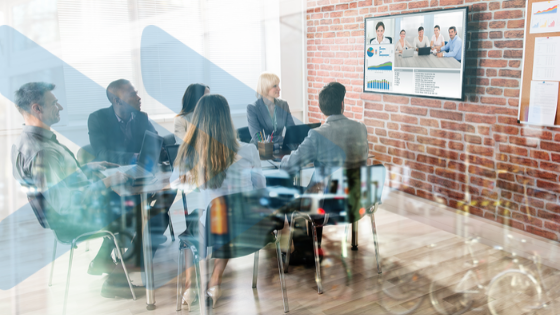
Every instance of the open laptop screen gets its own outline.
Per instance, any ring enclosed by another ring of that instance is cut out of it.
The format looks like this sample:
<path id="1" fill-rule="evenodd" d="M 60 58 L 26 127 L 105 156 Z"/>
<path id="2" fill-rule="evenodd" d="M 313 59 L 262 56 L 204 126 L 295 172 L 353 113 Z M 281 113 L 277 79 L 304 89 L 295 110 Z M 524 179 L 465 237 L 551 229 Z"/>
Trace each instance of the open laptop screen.
<path id="1" fill-rule="evenodd" d="M 163 138 L 152 132 L 146 130 L 144 137 L 142 147 L 139 155 L 137 164 L 143 168 L 147 171 L 154 173 L 157 168 L 157 163 L 159 162 L 159 158 L 163 142 Z"/>

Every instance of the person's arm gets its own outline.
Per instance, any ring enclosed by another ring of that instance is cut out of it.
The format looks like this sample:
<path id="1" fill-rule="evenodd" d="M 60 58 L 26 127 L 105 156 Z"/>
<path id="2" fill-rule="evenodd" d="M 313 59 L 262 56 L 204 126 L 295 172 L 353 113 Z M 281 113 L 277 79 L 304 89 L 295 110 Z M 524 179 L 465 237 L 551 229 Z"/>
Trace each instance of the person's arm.
<path id="1" fill-rule="evenodd" d="M 455 57 L 461 49 L 461 44 L 463 43 L 458 40 L 455 40 L 451 46 L 448 53 L 444 53 L 444 57 Z"/>
<path id="2" fill-rule="evenodd" d="M 285 170 L 289 173 L 293 175 L 298 171 L 304 166 L 316 160 L 317 152 L 317 139 L 320 135 L 313 129 L 309 131 L 308 135 L 301 144 L 296 151 L 292 151 L 291 155 L 285 156 L 282 160 L 279 168 Z"/>
<path id="3" fill-rule="evenodd" d="M 106 189 L 104 182 L 100 180 L 92 184 L 87 178 L 80 168 L 74 163 L 68 164 L 60 153 L 54 150 L 48 149 L 44 149 L 39 152 L 32 161 L 30 169 L 32 181 L 36 187 L 44 196 L 51 207 L 59 214 L 71 214 L 81 209 L 81 204 L 86 205 L 90 203 L 91 196 L 102 195 L 102 191 Z M 65 177 L 64 174 L 71 174 Z"/>
<path id="4" fill-rule="evenodd" d="M 449 42 L 442 47 L 440 49 L 441 52 L 448 51 L 450 46 L 450 43 Z"/>
<path id="5" fill-rule="evenodd" d="M 88 130 L 90 143 L 93 149 L 97 161 L 106 161 L 119 164 L 128 164 L 134 157 L 134 152 L 121 152 L 110 150 L 107 145 L 110 141 L 109 138 L 115 135 L 110 135 L 107 131 L 107 126 L 97 115 L 91 114 L 88 119 Z"/>
<path id="6" fill-rule="evenodd" d="M 286 101 L 285 105 L 286 117 L 285 127 L 295 126 L 293 125 L 295 125 L 292 114 L 291 114 L 288 103 Z"/>
<path id="7" fill-rule="evenodd" d="M 251 179 L 253 186 L 254 189 L 258 189 L 265 188 L 266 186 L 266 179 L 262 171 L 260 158 L 259 153 L 256 147 L 254 146 L 247 146 L 250 148 L 251 152 L 252 162 Z"/>
<path id="8" fill-rule="evenodd" d="M 185 136 L 188 122 L 183 117 L 179 116 L 178 116 L 174 118 L 174 134 L 176 137 L 176 141 L 179 145 L 183 141 Z"/>
<path id="9" fill-rule="evenodd" d="M 252 138 L 251 142 L 255 145 L 257 145 L 257 140 L 258 140 L 256 136 L 262 129 L 258 119 L 257 106 L 255 105 L 248 105 L 247 108 L 247 116 L 249 132 L 250 132 Z"/>
<path id="10" fill-rule="evenodd" d="M 406 46 L 410 48 L 414 48 L 413 45 L 412 45 L 405 40 L 405 46 Z"/>

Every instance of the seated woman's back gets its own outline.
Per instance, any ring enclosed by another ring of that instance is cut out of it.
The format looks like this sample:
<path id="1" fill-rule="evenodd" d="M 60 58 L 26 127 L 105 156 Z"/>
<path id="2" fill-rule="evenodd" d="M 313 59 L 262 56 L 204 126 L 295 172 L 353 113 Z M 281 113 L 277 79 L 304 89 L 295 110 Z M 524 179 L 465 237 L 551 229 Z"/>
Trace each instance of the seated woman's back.
<path id="1" fill-rule="evenodd" d="M 255 146 L 237 141 L 227 101 L 221 95 L 208 95 L 201 98 L 194 112 L 192 122 L 185 137 L 185 141 L 181 146 L 175 163 L 174 174 L 171 180 L 197 189 L 187 194 L 187 204 L 190 213 L 196 209 L 201 209 L 205 210 L 214 198 L 243 191 L 248 191 L 265 187 L 266 182 L 261 170 L 259 154 Z"/>

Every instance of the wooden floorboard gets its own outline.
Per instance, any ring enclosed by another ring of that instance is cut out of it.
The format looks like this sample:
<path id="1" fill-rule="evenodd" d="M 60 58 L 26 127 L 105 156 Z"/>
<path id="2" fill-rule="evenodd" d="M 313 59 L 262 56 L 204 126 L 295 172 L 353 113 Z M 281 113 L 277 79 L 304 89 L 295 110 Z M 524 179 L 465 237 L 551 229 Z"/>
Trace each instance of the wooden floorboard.
<path id="1" fill-rule="evenodd" d="M 483 243 L 499 233 L 495 226 L 487 227 L 488 233 L 480 232 L 481 241 L 470 244 L 466 242 L 477 235 L 461 235 L 448 229 L 462 218 L 455 218 L 453 213 L 437 209 L 430 213 L 431 220 L 425 220 L 425 207 L 409 207 L 419 201 L 413 198 L 404 202 L 410 210 L 398 209 L 402 195 L 392 196 L 376 214 L 383 274 L 378 276 L 369 218 L 361 220 L 359 226 L 359 251 L 351 251 L 348 242 L 343 241 L 344 226 L 330 226 L 325 228 L 322 246 L 325 256 L 322 262 L 323 294 L 318 295 L 314 267 L 292 266 L 285 276 L 291 314 L 304 315 L 373 314 L 401 314 L 413 308 L 410 314 L 437 314 L 430 296 L 438 296 L 444 305 L 455 305 L 464 295 L 455 291 L 469 269 L 483 287 L 489 284 L 493 277 L 502 271 L 522 266 L 534 275 L 537 269 L 527 255 L 533 247 L 545 251 L 541 258 L 546 262 L 541 269 L 545 285 L 549 288 L 546 298 L 560 304 L 560 274 L 551 261 L 557 261 L 557 243 L 550 242 L 524 235 L 526 248 L 515 248 L 516 255 L 496 247 L 494 243 Z M 90 251 L 85 251 L 85 244 L 79 245 L 75 253 L 69 295 L 68 314 L 135 314 L 166 315 L 188 314 L 187 310 L 175 311 L 178 242 L 167 241 L 158 251 L 154 260 L 155 275 L 162 285 L 156 289 L 156 311 L 146 311 L 144 295 L 135 301 L 120 299 L 107 299 L 100 296 L 100 289 L 107 276 L 93 276 L 86 274 L 89 263 L 95 256 L 102 241 L 94 240 L 90 242 Z M 231 260 L 225 272 L 222 286 L 223 294 L 213 314 L 282 314 L 283 310 L 275 248 L 268 247 L 261 250 L 257 290 L 251 288 L 253 255 Z M 39 314 L 61 314 L 69 256 L 68 251 L 56 260 L 53 287 L 47 287 L 50 264 L 9 290 L 0 292 L 0 314 L 24 315 Z M 482 287 L 479 294 L 468 295 L 472 306 L 463 314 L 489 314 L 488 301 L 503 314 L 559 314 L 550 307 L 528 311 L 522 304 L 535 298 L 529 290 L 515 292 L 509 298 L 488 296 Z M 184 228 L 179 211 L 173 214 L 176 232 L 181 232 Z M 140 274 L 136 272 L 131 276 L 136 284 L 141 284 Z M 22 252 L 20 258 L 34 259 L 33 253 Z M 2 241 L 10 242 L 10 234 L 2 233 Z M 191 314 L 199 314 L 199 304 L 193 306 Z M 464 282 L 463 286 L 473 288 L 472 283 Z M 484 231 L 484 227 L 477 226 L 477 231 Z M 504 229 L 502 236 L 511 232 Z M 341 258 L 343 251 L 348 256 Z M 512 290 L 506 286 L 503 291 Z"/>

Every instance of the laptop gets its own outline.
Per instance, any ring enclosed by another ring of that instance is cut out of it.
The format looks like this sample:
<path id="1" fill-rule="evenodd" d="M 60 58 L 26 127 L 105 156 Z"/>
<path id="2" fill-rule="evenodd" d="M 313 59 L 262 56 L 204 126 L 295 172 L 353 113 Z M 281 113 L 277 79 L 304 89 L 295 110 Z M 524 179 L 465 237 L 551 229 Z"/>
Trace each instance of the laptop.
<path id="1" fill-rule="evenodd" d="M 402 58 L 404 58 L 413 57 L 414 55 L 414 50 L 412 49 L 406 49 L 404 50 L 403 50 L 402 54 Z"/>
<path id="2" fill-rule="evenodd" d="M 152 132 L 146 130 L 141 149 L 137 160 L 137 164 L 131 165 L 121 166 L 117 168 L 107 169 L 101 172 L 106 176 L 110 176 L 119 171 L 124 173 L 133 179 L 133 184 L 144 183 L 155 178 L 154 174 L 157 172 L 159 159 L 160 154 L 163 142 L 163 138 Z"/>
<path id="3" fill-rule="evenodd" d="M 424 55 L 430 55 L 431 51 L 431 48 L 429 47 L 424 47 L 422 48 L 418 48 L 418 54 L 419 56 Z"/>
<path id="4" fill-rule="evenodd" d="M 306 124 L 291 126 L 286 128 L 286 133 L 284 137 L 283 145 L 282 147 L 284 151 L 288 150 L 292 151 L 297 149 L 297 148 L 303 141 L 307 137 L 309 130 L 314 129 L 320 126 L 320 123 L 314 123 L 312 124 Z"/>

